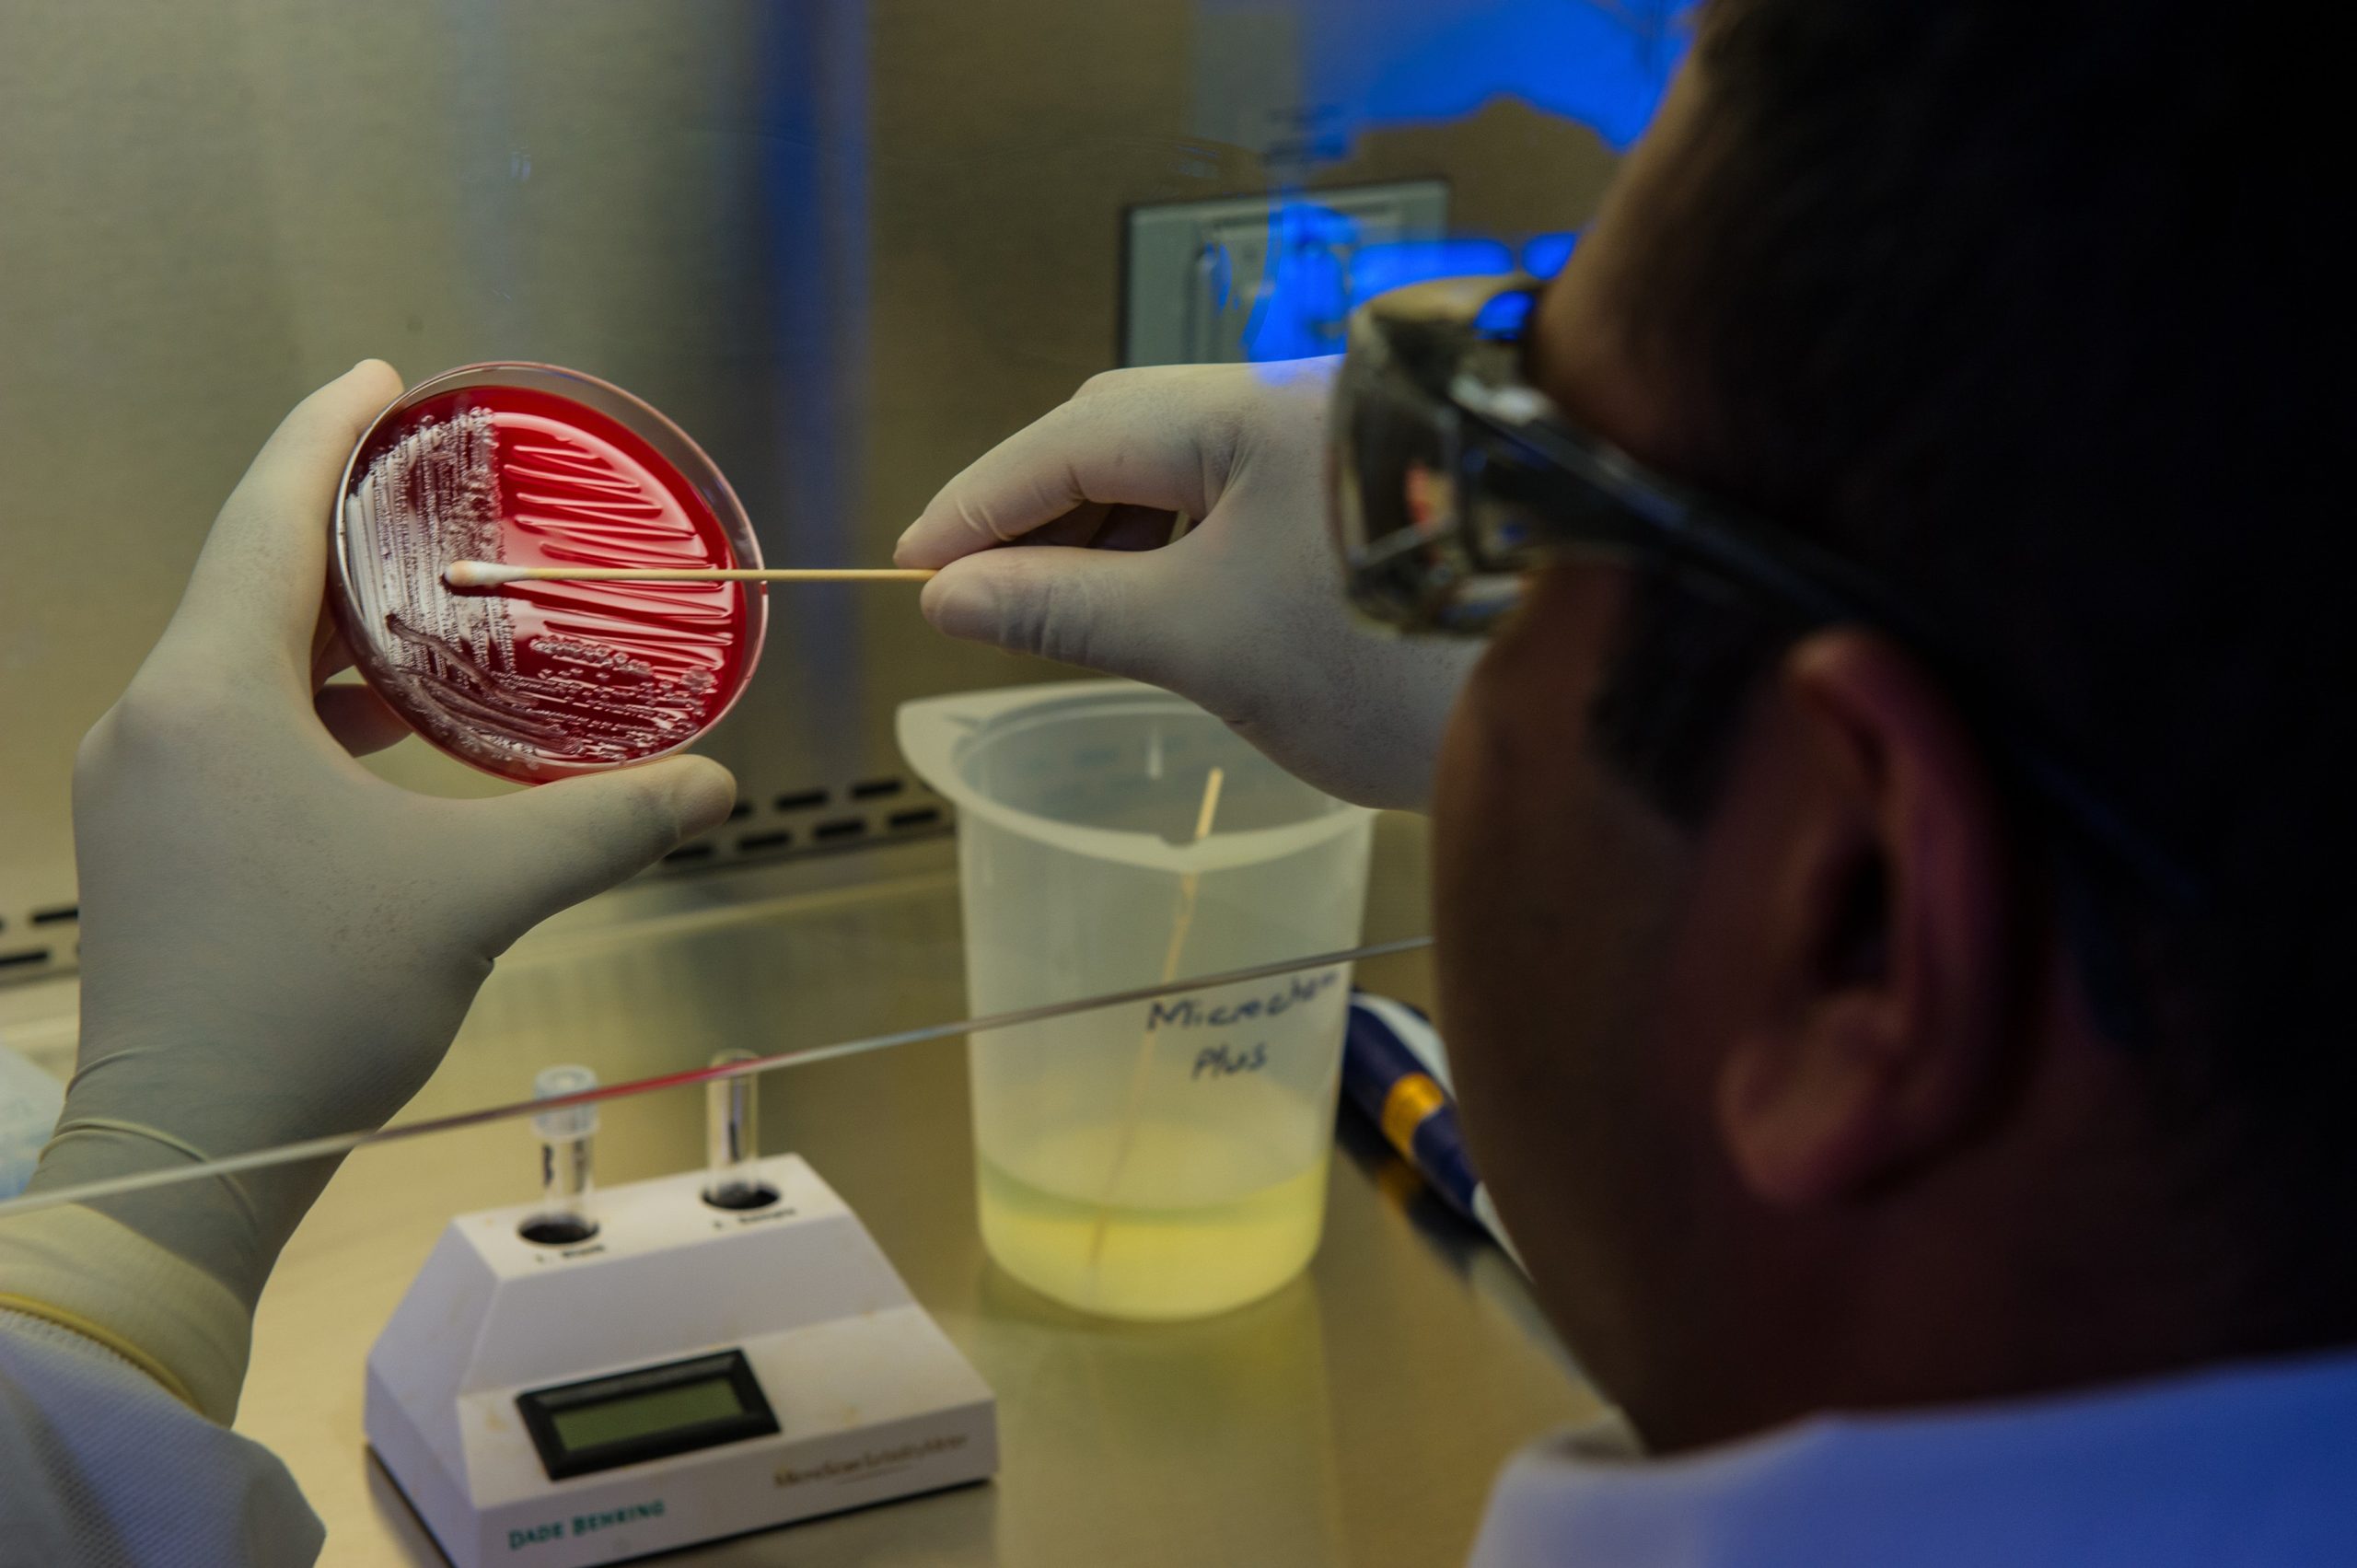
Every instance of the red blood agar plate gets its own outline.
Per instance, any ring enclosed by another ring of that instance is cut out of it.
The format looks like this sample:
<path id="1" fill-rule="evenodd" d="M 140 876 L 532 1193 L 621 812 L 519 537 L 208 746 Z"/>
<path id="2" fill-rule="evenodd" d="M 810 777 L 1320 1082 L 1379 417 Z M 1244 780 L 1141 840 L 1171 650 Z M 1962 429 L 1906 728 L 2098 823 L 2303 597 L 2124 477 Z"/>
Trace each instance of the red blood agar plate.
<path id="1" fill-rule="evenodd" d="M 517 582 L 493 589 L 451 590 L 441 572 L 461 559 L 537 567 L 760 568 L 760 548 L 740 503 L 711 459 L 659 412 L 619 388 L 570 369 L 515 363 L 470 365 L 421 382 L 387 408 L 356 444 L 340 487 L 333 527 L 331 598 L 361 676 L 428 742 L 474 767 L 517 781 L 540 782 L 659 757 L 688 745 L 728 713 L 756 668 L 765 630 L 766 589 L 759 583 Z"/>

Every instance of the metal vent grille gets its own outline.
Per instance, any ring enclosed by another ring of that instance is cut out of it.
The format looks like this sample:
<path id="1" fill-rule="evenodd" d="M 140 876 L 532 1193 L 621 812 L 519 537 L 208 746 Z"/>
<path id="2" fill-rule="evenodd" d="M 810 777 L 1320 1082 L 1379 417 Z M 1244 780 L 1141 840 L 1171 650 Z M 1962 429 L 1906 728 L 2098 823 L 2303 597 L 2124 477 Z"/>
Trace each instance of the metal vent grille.
<path id="1" fill-rule="evenodd" d="M 953 826 L 952 808 L 918 781 L 905 775 L 879 774 L 821 786 L 804 784 L 763 790 L 739 801 L 726 823 L 667 855 L 648 875 L 669 877 L 753 863 L 842 853 L 949 833 Z M 78 910 L 72 904 L 20 910 L 0 909 L 0 986 L 71 972 L 78 956 Z"/>
<path id="2" fill-rule="evenodd" d="M 902 774 L 877 774 L 835 784 L 768 790 L 740 800 L 726 823 L 666 856 L 656 874 L 675 876 L 753 860 L 765 862 L 802 855 L 827 854 L 946 833 L 952 827 L 952 808 L 918 781 Z"/>
<path id="3" fill-rule="evenodd" d="M 73 905 L 58 905 L 15 912 L 0 911 L 0 985 L 71 970 L 78 952 L 78 910 Z"/>

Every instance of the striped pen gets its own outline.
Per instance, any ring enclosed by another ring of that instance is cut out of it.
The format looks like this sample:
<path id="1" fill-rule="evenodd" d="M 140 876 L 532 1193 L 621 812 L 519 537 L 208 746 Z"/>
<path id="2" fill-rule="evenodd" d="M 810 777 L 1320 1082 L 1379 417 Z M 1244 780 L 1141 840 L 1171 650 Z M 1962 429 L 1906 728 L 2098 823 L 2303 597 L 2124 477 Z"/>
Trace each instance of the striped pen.
<path id="1" fill-rule="evenodd" d="M 1445 1085 L 1445 1051 L 1427 1016 L 1410 1005 L 1362 991 L 1352 995 L 1344 1044 L 1341 1083 L 1344 1097 L 1379 1127 L 1387 1141 L 1458 1214 L 1484 1228 L 1513 1257 L 1515 1250 L 1467 1154 L 1454 1102 Z"/>

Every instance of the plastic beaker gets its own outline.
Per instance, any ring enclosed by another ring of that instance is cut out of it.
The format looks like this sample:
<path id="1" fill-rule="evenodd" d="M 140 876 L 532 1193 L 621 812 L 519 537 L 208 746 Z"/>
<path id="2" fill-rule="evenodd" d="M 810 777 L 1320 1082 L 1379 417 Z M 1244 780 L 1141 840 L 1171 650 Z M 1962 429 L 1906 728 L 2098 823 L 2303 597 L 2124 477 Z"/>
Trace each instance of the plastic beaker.
<path id="1" fill-rule="evenodd" d="M 359 672 L 427 742 L 473 766 L 514 780 L 538 782 L 663 756 L 688 745 L 728 713 L 759 662 L 767 607 L 762 585 L 737 583 L 529 582 L 493 590 L 451 590 L 441 572 L 459 559 L 530 566 L 760 567 L 759 546 L 742 506 L 710 458 L 657 411 L 621 389 L 578 372 L 528 363 L 462 366 L 418 384 L 385 409 L 355 445 L 338 494 L 331 565 L 331 602 Z"/>
<path id="2" fill-rule="evenodd" d="M 1362 921 L 1373 816 L 1295 781 L 1200 707 L 1147 686 L 1091 680 L 910 702 L 898 712 L 898 740 L 913 771 L 956 805 L 970 1005 L 979 1016 L 1354 947 Z M 981 1232 L 993 1259 L 1025 1283 L 1073 1307 L 1122 1318 L 1178 1318 L 1223 1311 L 1274 1291 L 1307 1263 L 1322 1226 L 1350 971 L 1341 966 L 976 1035 L 969 1045 Z"/>

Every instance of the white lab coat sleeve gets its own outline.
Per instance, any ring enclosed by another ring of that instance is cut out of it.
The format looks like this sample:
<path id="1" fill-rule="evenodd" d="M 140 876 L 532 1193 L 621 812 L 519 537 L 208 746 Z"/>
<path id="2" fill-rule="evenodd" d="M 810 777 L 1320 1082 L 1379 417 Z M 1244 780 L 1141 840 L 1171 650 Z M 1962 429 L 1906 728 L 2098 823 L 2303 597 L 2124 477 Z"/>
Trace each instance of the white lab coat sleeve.
<path id="1" fill-rule="evenodd" d="M 266 1448 L 199 1414 L 132 1363 L 70 1329 L 17 1311 L 0 1309 L 0 1568 L 300 1568 L 317 1562 L 325 1532 L 283 1463 Z"/>

